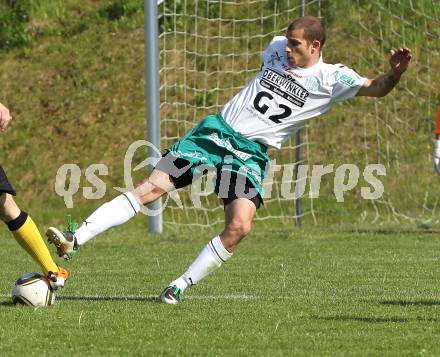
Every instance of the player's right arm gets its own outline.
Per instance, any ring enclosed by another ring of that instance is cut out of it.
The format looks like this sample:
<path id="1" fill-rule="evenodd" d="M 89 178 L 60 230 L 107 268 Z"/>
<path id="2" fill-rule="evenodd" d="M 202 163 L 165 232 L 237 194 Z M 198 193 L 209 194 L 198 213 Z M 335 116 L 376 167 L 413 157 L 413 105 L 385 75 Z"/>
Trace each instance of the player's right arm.
<path id="1" fill-rule="evenodd" d="M 10 114 L 9 110 L 7 107 L 0 103 L 0 130 L 3 131 L 5 130 L 12 118 Z"/>

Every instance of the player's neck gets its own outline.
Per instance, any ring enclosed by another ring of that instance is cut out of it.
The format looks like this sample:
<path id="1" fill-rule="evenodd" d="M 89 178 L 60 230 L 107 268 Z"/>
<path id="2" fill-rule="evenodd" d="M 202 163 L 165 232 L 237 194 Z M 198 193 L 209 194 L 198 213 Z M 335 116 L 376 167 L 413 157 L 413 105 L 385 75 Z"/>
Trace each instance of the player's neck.
<path id="1" fill-rule="evenodd" d="M 318 57 L 312 58 L 308 63 L 301 67 L 301 68 L 306 69 L 310 68 L 311 67 L 312 67 L 318 63 L 319 63 L 320 59 L 319 55 Z"/>

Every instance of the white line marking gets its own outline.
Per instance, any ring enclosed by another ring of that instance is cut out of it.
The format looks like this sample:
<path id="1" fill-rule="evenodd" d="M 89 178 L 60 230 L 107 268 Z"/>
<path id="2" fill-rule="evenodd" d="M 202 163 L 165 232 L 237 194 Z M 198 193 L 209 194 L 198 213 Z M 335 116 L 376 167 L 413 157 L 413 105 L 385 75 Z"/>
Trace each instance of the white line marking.
<path id="1" fill-rule="evenodd" d="M 61 295 L 60 293 L 59 298 L 61 300 L 82 300 L 80 299 L 88 300 L 118 300 L 122 301 L 127 300 L 153 300 L 159 297 L 156 295 L 67 295 Z M 244 295 L 191 295 L 186 297 L 186 299 L 191 300 L 259 300 L 263 299 L 262 297 L 253 295 L 248 295 L 242 294 Z M 11 298 L 12 295 L 0 294 L 0 298 Z"/>

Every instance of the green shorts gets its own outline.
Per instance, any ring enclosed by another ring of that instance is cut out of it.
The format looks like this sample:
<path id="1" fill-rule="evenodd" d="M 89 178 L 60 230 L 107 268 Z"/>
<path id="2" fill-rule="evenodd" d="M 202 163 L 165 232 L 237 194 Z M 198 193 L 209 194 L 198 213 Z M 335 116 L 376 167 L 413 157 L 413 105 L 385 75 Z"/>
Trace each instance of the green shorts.
<path id="1" fill-rule="evenodd" d="M 227 199 L 242 197 L 251 199 L 257 197 L 262 201 L 264 194 L 262 185 L 267 172 L 270 159 L 266 153 L 268 147 L 248 139 L 238 133 L 227 124 L 220 114 L 207 116 L 194 128 L 167 150 L 165 155 L 159 162 L 156 168 L 169 174 L 176 188 L 182 187 L 190 184 L 196 179 L 211 169 L 215 169 L 217 173 L 215 191 L 220 198 Z"/>

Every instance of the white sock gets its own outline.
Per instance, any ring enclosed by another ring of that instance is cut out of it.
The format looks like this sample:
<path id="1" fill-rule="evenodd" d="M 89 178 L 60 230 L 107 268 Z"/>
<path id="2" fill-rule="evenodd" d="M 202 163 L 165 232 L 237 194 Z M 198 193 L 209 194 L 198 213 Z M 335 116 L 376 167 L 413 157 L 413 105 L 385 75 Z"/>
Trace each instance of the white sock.
<path id="1" fill-rule="evenodd" d="M 75 233 L 78 246 L 82 245 L 94 237 L 110 228 L 123 224 L 136 215 L 140 208 L 139 204 L 131 192 L 127 192 L 118 196 L 109 202 L 102 205 L 89 216 L 78 229 Z"/>
<path id="2" fill-rule="evenodd" d="M 222 243 L 219 236 L 216 236 L 206 245 L 184 274 L 180 277 L 172 282 L 170 285 L 175 285 L 184 291 L 189 286 L 194 285 L 206 277 L 211 273 L 221 267 L 221 265 L 229 259 L 232 255 L 232 253 L 228 252 Z"/>

